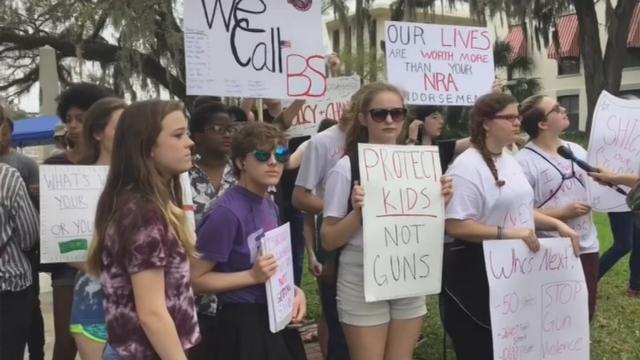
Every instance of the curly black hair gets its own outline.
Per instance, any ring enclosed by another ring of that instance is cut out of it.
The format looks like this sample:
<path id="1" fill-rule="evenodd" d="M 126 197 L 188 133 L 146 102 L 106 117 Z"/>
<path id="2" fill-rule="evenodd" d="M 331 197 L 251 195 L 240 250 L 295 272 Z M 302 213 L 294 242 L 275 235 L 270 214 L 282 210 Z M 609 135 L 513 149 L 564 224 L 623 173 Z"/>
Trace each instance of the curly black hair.
<path id="1" fill-rule="evenodd" d="M 68 111 L 73 107 L 86 111 L 97 101 L 105 97 L 114 96 L 114 92 L 110 89 L 105 87 L 90 83 L 77 83 L 71 85 L 58 96 L 57 115 L 64 122 Z"/>
<path id="2" fill-rule="evenodd" d="M 225 113 L 223 114 L 228 114 L 227 107 L 223 103 L 219 102 L 209 102 L 195 109 L 191 115 L 189 121 L 189 129 L 191 133 L 199 133 L 204 132 L 204 129 L 216 114 Z"/>

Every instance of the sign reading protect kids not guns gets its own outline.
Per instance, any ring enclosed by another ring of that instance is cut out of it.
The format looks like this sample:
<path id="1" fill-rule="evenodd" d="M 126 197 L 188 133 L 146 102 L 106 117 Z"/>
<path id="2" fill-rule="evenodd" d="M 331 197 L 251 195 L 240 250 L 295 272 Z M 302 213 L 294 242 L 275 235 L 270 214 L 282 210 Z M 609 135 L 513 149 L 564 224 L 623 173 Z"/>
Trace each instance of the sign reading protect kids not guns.
<path id="1" fill-rule="evenodd" d="M 43 165 L 39 167 L 40 187 L 40 213 L 41 263 L 78 262 L 85 261 L 90 242 L 93 236 L 95 212 L 100 195 L 106 182 L 109 166 L 65 166 Z"/>
<path id="2" fill-rule="evenodd" d="M 327 91 L 323 44 L 322 39 L 321 0 L 272 1 L 212 0 L 185 0 L 184 26 L 187 90 L 188 95 L 212 95 L 263 98 L 302 98 L 311 99 L 323 97 Z"/>
<path id="3" fill-rule="evenodd" d="M 365 204 L 363 211 L 364 283 L 366 302 L 439 293 L 441 288 L 444 223 L 444 203 L 442 198 L 440 181 L 441 173 L 438 150 L 436 146 L 411 146 L 358 144 L 360 181 L 365 190 Z"/>
<path id="4" fill-rule="evenodd" d="M 317 133 L 317 129 L 321 121 L 326 118 L 339 120 L 348 104 L 352 95 L 360 88 L 360 76 L 350 76 L 348 77 L 336 77 L 328 79 L 328 90 L 327 95 L 323 100 L 317 101 L 309 101 L 304 105 L 292 122 L 292 126 L 288 129 L 287 134 L 293 138 L 297 137 L 310 136 Z"/>
<path id="5" fill-rule="evenodd" d="M 640 170 L 640 100 L 627 100 L 616 97 L 603 90 L 594 110 L 592 127 L 589 142 L 587 162 L 594 166 L 605 168 L 616 173 L 638 175 Z M 593 210 L 604 212 L 621 212 L 630 211 L 625 201 L 625 197 L 608 187 L 600 185 L 590 179 L 589 188 L 591 203 Z M 628 187 L 620 186 L 628 191 Z"/>
<path id="6" fill-rule="evenodd" d="M 407 103 L 414 104 L 472 106 L 478 96 L 488 93 L 494 80 L 494 65 L 492 40 L 486 28 L 400 22 L 385 22 L 385 40 L 387 75 L 389 82 L 407 91 Z"/>
<path id="7" fill-rule="evenodd" d="M 490 308 L 493 343 L 494 359 L 501 360 L 517 359 L 522 360 L 559 359 L 588 360 L 590 343 L 588 311 L 588 292 L 580 259 L 574 255 L 570 241 L 565 238 L 540 238 L 541 249 L 536 253 L 532 253 L 522 240 L 492 240 L 483 242 L 484 256 L 490 292 Z"/>

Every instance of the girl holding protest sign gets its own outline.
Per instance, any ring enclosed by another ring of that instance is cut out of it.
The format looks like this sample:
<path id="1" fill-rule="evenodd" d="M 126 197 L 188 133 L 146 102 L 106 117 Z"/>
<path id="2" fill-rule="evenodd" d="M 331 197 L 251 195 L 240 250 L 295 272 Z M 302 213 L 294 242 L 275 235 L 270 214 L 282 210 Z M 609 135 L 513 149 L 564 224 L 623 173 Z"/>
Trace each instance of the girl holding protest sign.
<path id="1" fill-rule="evenodd" d="M 179 175 L 191 168 L 191 148 L 193 144 L 189 137 L 187 122 L 180 102 L 153 100 L 131 104 L 122 114 L 116 130 L 109 175 L 97 208 L 95 220 L 95 233 L 88 259 L 88 269 L 100 275 L 104 290 L 106 323 L 109 337 L 104 359 L 128 359 L 155 358 L 186 359 L 185 351 L 200 340 L 194 300 L 190 282 L 189 258 L 195 253 L 192 234 L 182 207 L 182 199 Z"/>
<path id="2" fill-rule="evenodd" d="M 324 220 L 321 230 L 322 246 L 328 250 L 343 248 L 339 260 L 337 292 L 338 313 L 347 341 L 351 358 L 355 360 L 386 359 L 411 360 L 421 329 L 422 319 L 426 312 L 425 297 L 421 296 L 365 303 L 364 286 L 362 212 L 364 204 L 364 190 L 356 181 L 357 171 L 352 171 L 352 163 L 357 154 L 357 143 L 396 144 L 405 122 L 407 110 L 404 106 L 403 96 L 398 89 L 393 86 L 381 83 L 374 83 L 364 86 L 359 92 L 360 96 L 350 110 L 357 116 L 348 132 L 345 152 L 348 156 L 343 157 L 327 175 L 324 199 Z M 442 177 L 443 194 L 446 200 L 452 192 L 450 179 Z"/>
<path id="3" fill-rule="evenodd" d="M 101 357 L 107 340 L 107 331 L 105 321 L 103 304 L 104 294 L 99 280 L 85 273 L 79 272 L 76 281 L 71 315 L 70 330 L 73 336 L 82 359 L 96 359 Z M 90 107 L 84 116 L 82 139 L 80 143 L 84 145 L 82 151 L 83 157 L 78 164 L 86 165 L 110 165 L 113 142 L 116 127 L 121 114 L 127 105 L 124 101 L 118 98 L 109 97 L 99 100 Z M 79 269 L 85 269 L 85 263 L 75 264 Z"/>
<path id="4" fill-rule="evenodd" d="M 580 159 L 587 160 L 587 151 L 577 144 L 564 141 L 559 137 L 570 125 L 566 110 L 555 99 L 541 95 L 535 95 L 523 101 L 519 108 L 522 119 L 522 126 L 532 140 L 517 154 L 517 159 L 534 191 L 534 206 L 542 213 L 565 222 L 580 235 L 580 257 L 588 290 L 589 317 L 591 321 L 595 310 L 597 288 L 599 247 L 596 228 L 593 222 L 586 188 L 587 174 L 570 160 L 564 158 L 557 153 L 558 146 L 566 146 Z M 554 233 L 544 234 L 553 237 Z"/>
<path id="5" fill-rule="evenodd" d="M 579 254 L 578 237 L 575 231 L 562 222 L 534 210 L 534 193 L 517 161 L 506 151 L 505 146 L 514 142 L 519 134 L 521 121 L 517 101 L 510 95 L 493 93 L 479 97 L 470 113 L 470 130 L 472 147 L 459 156 L 446 173 L 453 177 L 453 185 L 456 190 L 447 209 L 445 226 L 447 234 L 455 239 L 445 244 L 443 279 L 444 326 L 452 339 L 458 360 L 493 359 L 493 347 L 489 306 L 489 293 L 482 246 L 482 241 L 490 239 L 522 239 L 533 252 L 539 251 L 540 245 L 535 234 L 535 229 L 557 231 L 562 236 L 571 238 L 575 253 Z"/>
<path id="6" fill-rule="evenodd" d="M 218 295 L 216 352 L 211 356 L 218 359 L 237 359 L 241 360 L 268 359 L 296 360 L 305 358 L 304 348 L 297 329 L 283 330 L 274 334 L 270 332 L 265 282 L 277 271 L 277 260 L 275 256 L 261 253 L 260 246 L 264 233 L 277 227 L 279 221 L 278 208 L 268 195 L 268 189 L 278 184 L 289 156 L 284 134 L 272 125 L 261 123 L 251 123 L 239 130 L 232 139 L 231 156 L 238 185 L 231 187 L 207 210 L 197 231 L 197 249 L 202 257 L 193 260 L 192 275 L 194 289 L 198 292 Z M 296 287 L 292 323 L 300 323 L 306 314 L 306 302 L 301 290 Z"/>

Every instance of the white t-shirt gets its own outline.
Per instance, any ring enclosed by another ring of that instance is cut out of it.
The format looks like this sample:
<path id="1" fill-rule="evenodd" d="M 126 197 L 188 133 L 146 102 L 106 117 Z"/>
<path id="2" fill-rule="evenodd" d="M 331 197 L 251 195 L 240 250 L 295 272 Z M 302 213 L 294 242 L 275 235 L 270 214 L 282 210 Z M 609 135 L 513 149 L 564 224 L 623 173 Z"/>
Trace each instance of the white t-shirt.
<path id="1" fill-rule="evenodd" d="M 521 166 L 529 183 L 534 188 L 534 204 L 535 208 L 550 209 L 560 208 L 579 201 L 588 203 L 588 194 L 585 187 L 588 177 L 585 171 L 568 160 L 556 154 L 549 154 L 531 142 L 517 154 L 517 159 Z M 596 228 L 593 222 L 591 213 L 568 220 L 566 223 L 580 235 L 580 243 L 581 253 L 591 253 L 599 251 L 599 247 Z M 569 142 L 565 142 L 579 159 L 587 160 L 587 152 L 580 145 Z M 557 232 L 539 232 L 540 237 L 553 237 L 558 236 Z M 564 174 L 565 180 L 561 181 L 563 177 L 558 170 Z"/>
<path id="2" fill-rule="evenodd" d="M 490 170 L 477 149 L 469 148 L 459 156 L 449 168 L 447 174 L 453 178 L 453 196 L 446 209 L 446 219 L 473 220 L 482 224 L 500 226 L 504 228 L 535 228 L 533 213 L 533 191 L 515 158 L 509 155 L 505 149 L 500 157 L 495 158 L 495 162 L 498 173 L 498 179 L 506 181 L 502 187 L 498 187 Z"/>
<path id="3" fill-rule="evenodd" d="M 352 189 L 351 172 L 351 168 L 350 161 L 348 156 L 343 156 L 329 172 L 327 176 L 326 187 L 326 191 L 324 195 L 324 204 L 323 217 L 344 218 L 347 214 L 349 198 Z M 363 234 L 361 226 L 355 235 L 346 246 L 345 250 L 351 250 L 362 251 L 363 245 Z"/>
<path id="4" fill-rule="evenodd" d="M 346 135 L 337 124 L 330 128 L 312 137 L 305 151 L 295 184 L 311 191 L 315 190 L 318 197 L 323 197 L 325 186 L 325 179 L 329 171 L 338 161 L 343 156 L 346 139 Z"/>

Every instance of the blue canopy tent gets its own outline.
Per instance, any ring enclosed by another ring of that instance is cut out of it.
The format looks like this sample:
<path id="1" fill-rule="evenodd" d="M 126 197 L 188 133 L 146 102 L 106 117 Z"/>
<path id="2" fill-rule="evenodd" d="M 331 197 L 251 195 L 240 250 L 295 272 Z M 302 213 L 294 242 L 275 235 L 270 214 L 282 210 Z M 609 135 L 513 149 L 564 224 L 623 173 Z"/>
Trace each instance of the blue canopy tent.
<path id="1" fill-rule="evenodd" d="M 52 144 L 54 143 L 54 133 L 56 126 L 60 123 L 60 119 L 56 116 L 40 116 L 36 117 L 14 121 L 14 130 L 12 136 L 12 145 L 18 147 Z"/>

